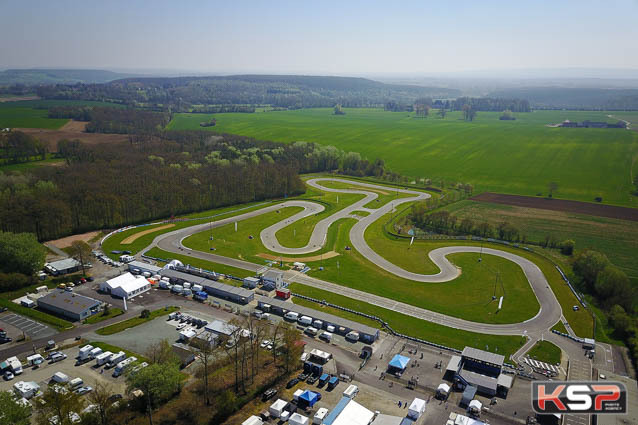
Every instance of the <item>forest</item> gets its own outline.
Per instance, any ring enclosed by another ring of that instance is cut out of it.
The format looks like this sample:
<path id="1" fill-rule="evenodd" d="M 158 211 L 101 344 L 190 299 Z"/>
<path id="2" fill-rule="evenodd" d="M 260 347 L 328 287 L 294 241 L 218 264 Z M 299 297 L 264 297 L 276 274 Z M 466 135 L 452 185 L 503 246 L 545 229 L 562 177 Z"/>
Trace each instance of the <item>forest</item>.
<path id="1" fill-rule="evenodd" d="M 411 103 L 415 98 L 424 96 L 449 98 L 459 95 L 459 90 L 451 89 L 387 84 L 362 78 L 338 77 L 245 75 L 241 76 L 209 77 L 145 78 L 135 78 L 118 80 L 103 84 L 46 85 L 38 87 L 36 91 L 39 96 L 48 99 L 108 100 L 133 106 L 152 107 L 160 107 L 173 112 L 207 112 L 203 105 L 245 105 L 239 112 L 248 111 L 255 105 L 267 104 L 277 108 L 294 109 L 316 107 L 332 107 L 339 102 L 344 107 L 365 107 L 378 106 L 389 100 Z"/>
<path id="2" fill-rule="evenodd" d="M 12 164 L 28 162 L 38 160 L 45 160 L 47 151 L 46 147 L 36 138 L 22 132 L 16 131 L 0 133 L 0 165 L 5 164 Z"/>
<path id="3" fill-rule="evenodd" d="M 562 109 L 585 110 L 638 110 L 638 89 L 579 88 L 549 87 L 529 87 L 527 88 L 514 88 L 501 90 L 490 93 L 491 97 L 511 97 L 528 99 L 532 107 L 536 109 Z M 508 108 L 515 112 L 513 108 Z"/>

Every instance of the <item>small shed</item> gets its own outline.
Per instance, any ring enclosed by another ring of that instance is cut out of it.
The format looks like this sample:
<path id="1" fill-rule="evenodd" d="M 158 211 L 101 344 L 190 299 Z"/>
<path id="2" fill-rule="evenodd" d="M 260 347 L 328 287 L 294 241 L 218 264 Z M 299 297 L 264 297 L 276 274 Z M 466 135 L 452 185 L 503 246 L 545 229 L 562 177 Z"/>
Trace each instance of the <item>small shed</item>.
<path id="1" fill-rule="evenodd" d="M 311 408 L 315 405 L 318 400 L 319 402 L 319 396 L 316 392 L 305 390 L 299 397 L 298 401 L 298 405 L 303 408 L 307 407 Z"/>
<path id="2" fill-rule="evenodd" d="M 387 368 L 388 373 L 392 373 L 397 375 L 401 375 L 404 372 L 410 361 L 410 358 L 399 354 L 396 354 L 388 364 L 388 370 Z"/>
<path id="3" fill-rule="evenodd" d="M 247 277 L 243 279 L 243 287 L 250 289 L 256 289 L 258 285 L 260 280 L 258 278 L 254 277 Z"/>
<path id="4" fill-rule="evenodd" d="M 301 389 L 297 389 L 293 394 L 293 399 L 294 401 L 298 401 L 300 395 L 301 396 L 304 392 L 305 391 Z"/>
<path id="5" fill-rule="evenodd" d="M 417 421 L 424 412 L 426 408 L 426 404 L 425 400 L 419 398 L 415 398 L 410 405 L 408 409 L 408 417 Z"/>

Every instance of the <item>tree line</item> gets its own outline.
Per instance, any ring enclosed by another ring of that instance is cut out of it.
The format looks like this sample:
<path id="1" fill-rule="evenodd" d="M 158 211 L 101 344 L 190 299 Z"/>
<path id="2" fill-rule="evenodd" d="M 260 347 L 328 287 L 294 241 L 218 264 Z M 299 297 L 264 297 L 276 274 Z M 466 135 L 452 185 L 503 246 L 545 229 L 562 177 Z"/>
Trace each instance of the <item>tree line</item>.
<path id="1" fill-rule="evenodd" d="M 0 164 L 10 164 L 22 163 L 46 159 L 47 151 L 46 146 L 40 142 L 37 138 L 19 131 L 12 131 L 0 133 Z"/>
<path id="2" fill-rule="evenodd" d="M 525 99 L 517 98 L 485 97 L 459 97 L 452 100 L 435 100 L 432 106 L 435 108 L 441 108 L 449 110 L 461 111 L 466 104 L 476 111 L 495 112 L 501 112 L 505 110 L 509 110 L 513 112 L 531 112 L 531 107 L 529 101 Z"/>

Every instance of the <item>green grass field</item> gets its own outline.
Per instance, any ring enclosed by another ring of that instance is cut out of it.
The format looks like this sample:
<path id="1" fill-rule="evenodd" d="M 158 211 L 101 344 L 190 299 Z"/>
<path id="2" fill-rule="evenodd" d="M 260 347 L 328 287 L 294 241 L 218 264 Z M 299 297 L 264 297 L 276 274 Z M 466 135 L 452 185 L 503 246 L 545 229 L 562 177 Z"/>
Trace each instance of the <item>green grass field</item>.
<path id="1" fill-rule="evenodd" d="M 124 314 L 124 311 L 118 308 L 113 307 L 108 309 L 108 314 L 105 315 L 103 312 L 101 312 L 90 317 L 85 320 L 85 323 L 90 324 L 98 323 Z"/>
<path id="2" fill-rule="evenodd" d="M 105 106 L 122 108 L 122 105 L 107 102 L 64 100 L 34 100 L 30 101 L 26 101 L 4 102 L 0 103 L 0 128 L 29 128 L 58 129 L 68 122 L 68 119 L 54 119 L 48 118 L 48 112 L 46 108 L 57 106 L 74 106 L 78 105 L 97 106 Z"/>
<path id="3" fill-rule="evenodd" d="M 541 242 L 548 234 L 560 241 L 567 239 L 573 239 L 576 243 L 576 249 L 580 250 L 589 248 L 606 254 L 613 263 L 619 267 L 635 280 L 638 280 L 638 265 L 635 260 L 638 252 L 638 226 L 636 222 L 556 211 L 543 210 L 465 200 L 447 206 L 443 208 L 461 219 L 469 218 L 477 222 L 487 222 L 494 226 L 504 221 L 511 224 L 527 235 L 527 240 Z"/>
<path id="4" fill-rule="evenodd" d="M 301 140 L 336 146 L 346 151 L 357 151 L 369 159 L 382 158 L 393 171 L 416 178 L 424 177 L 449 183 L 466 182 L 475 184 L 475 193 L 485 190 L 528 195 L 547 192 L 547 184 L 553 180 L 560 185 L 555 197 L 589 201 L 600 195 L 607 202 L 621 205 L 638 206 L 638 199 L 629 194 L 632 188 L 630 177 L 632 160 L 638 151 L 638 133 L 619 129 L 583 129 L 549 128 L 545 125 L 565 120 L 609 120 L 606 112 L 560 111 L 539 111 L 516 114 L 517 121 L 499 121 L 499 113 L 479 112 L 475 122 L 460 121 L 460 112 L 449 113 L 445 120 L 435 118 L 415 119 L 410 113 L 396 113 L 370 109 L 346 109 L 346 116 L 334 116 L 331 109 L 305 109 L 293 111 L 246 114 L 236 113 L 211 115 L 201 114 L 176 114 L 168 129 L 201 129 L 199 123 L 215 116 L 218 125 L 207 129 L 217 132 L 239 134 L 262 139 L 289 142 Z"/>
<path id="5" fill-rule="evenodd" d="M 50 165 L 54 165 L 62 163 L 65 161 L 63 158 L 54 158 L 52 154 L 47 154 L 45 160 L 40 160 L 22 163 L 12 164 L 0 164 L 0 172 L 21 171 L 30 169 L 41 166 Z"/>
<path id="6" fill-rule="evenodd" d="M 561 355 L 561 351 L 559 347 L 550 342 L 546 341 L 538 341 L 527 354 L 527 356 L 533 359 L 544 362 L 554 365 L 560 363 Z"/>
<path id="7" fill-rule="evenodd" d="M 508 336 L 499 336 L 474 333 L 447 327 L 442 325 L 418 319 L 356 300 L 326 291 L 299 284 L 292 284 L 290 287 L 293 292 L 329 302 L 333 304 L 352 309 L 364 313 L 378 316 L 387 322 L 395 331 L 461 350 L 466 346 L 470 346 L 495 352 L 505 355 L 506 359 L 523 345 L 524 337 Z M 293 297 L 293 303 L 306 306 L 373 326 L 378 328 L 380 325 L 376 322 L 351 313 L 328 307 L 322 306 L 312 302 Z"/>

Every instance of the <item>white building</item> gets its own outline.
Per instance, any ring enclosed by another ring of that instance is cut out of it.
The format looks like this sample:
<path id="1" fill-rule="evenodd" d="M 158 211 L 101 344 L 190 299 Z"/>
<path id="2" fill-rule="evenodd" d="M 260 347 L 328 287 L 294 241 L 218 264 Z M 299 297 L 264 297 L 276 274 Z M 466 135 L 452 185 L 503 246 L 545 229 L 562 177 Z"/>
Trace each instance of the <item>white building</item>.
<path id="1" fill-rule="evenodd" d="M 264 286 L 269 286 L 275 288 L 280 288 L 283 284 L 283 279 L 284 273 L 280 271 L 272 270 L 268 270 L 262 275 L 262 279 Z"/>
<path id="2" fill-rule="evenodd" d="M 376 414 L 348 397 L 343 397 L 337 404 L 333 410 L 329 413 L 324 421 L 324 423 L 335 425 L 369 425 Z"/>
<path id="3" fill-rule="evenodd" d="M 284 400 L 280 399 L 277 399 L 269 408 L 270 417 L 271 416 L 275 418 L 279 418 L 284 410 L 288 403 Z"/>
<path id="4" fill-rule="evenodd" d="M 292 425 L 306 425 L 309 423 L 309 419 L 307 417 L 303 416 L 298 413 L 294 413 L 290 416 L 289 420 L 289 424 Z"/>
<path id="5" fill-rule="evenodd" d="M 242 425 L 263 425 L 263 421 L 258 417 L 253 415 L 253 416 L 250 417 L 243 422 Z"/>
<path id="6" fill-rule="evenodd" d="M 136 276 L 130 273 L 126 273 L 121 275 L 100 284 L 100 290 L 104 292 L 109 293 L 114 296 L 122 298 L 130 299 L 151 289 L 151 284 L 147 279 L 142 276 Z"/>

